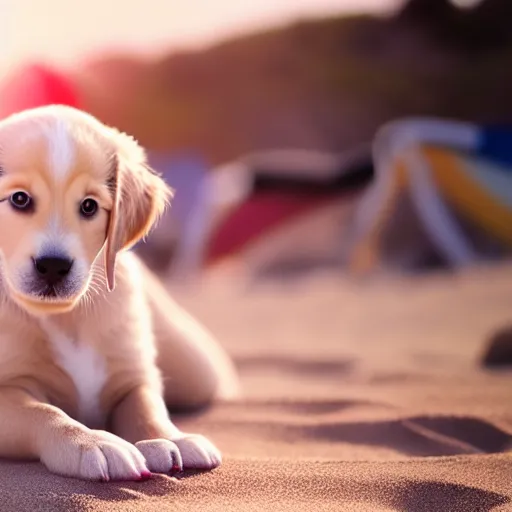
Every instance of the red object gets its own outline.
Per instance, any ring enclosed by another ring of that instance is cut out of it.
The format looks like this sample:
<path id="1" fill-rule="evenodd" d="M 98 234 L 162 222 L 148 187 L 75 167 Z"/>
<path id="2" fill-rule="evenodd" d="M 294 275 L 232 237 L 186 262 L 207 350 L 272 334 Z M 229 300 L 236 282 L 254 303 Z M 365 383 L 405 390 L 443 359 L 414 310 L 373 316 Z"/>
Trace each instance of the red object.
<path id="1" fill-rule="evenodd" d="M 339 199 L 339 195 L 329 195 L 316 197 L 267 192 L 255 195 L 240 205 L 223 220 L 210 236 L 206 257 L 206 265 L 215 263 L 219 260 L 237 253 L 253 242 L 262 237 L 271 231 L 282 226 L 288 222 L 328 204 L 334 200 Z"/>
<path id="2" fill-rule="evenodd" d="M 20 68 L 0 84 L 0 118 L 26 109 L 53 104 L 60 104 L 77 107 L 79 103 L 78 97 L 72 83 L 65 75 L 46 65 L 36 64 Z"/>

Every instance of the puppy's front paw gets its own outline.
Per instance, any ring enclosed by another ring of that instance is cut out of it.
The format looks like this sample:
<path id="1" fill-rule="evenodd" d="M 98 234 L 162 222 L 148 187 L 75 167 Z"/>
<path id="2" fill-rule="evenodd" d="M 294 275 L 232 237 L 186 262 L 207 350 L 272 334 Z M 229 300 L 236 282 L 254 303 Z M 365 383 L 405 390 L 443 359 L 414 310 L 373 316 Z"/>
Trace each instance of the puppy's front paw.
<path id="1" fill-rule="evenodd" d="M 175 473 L 181 471 L 183 468 L 182 458 L 177 445 L 173 442 L 166 439 L 155 439 L 151 440 L 145 440 L 135 443 L 136 448 L 140 451 L 146 460 L 147 466 L 151 472 L 160 473 Z"/>
<path id="2" fill-rule="evenodd" d="M 175 473 L 185 469 L 212 469 L 221 465 L 221 455 L 218 449 L 207 439 L 200 435 L 193 435 L 183 434 L 179 437 L 170 441 L 166 439 L 157 439 L 140 441 L 135 444 L 136 448 L 144 455 L 148 467 L 152 472 L 159 473 Z"/>
<path id="3" fill-rule="evenodd" d="M 52 446 L 45 446 L 42 451 L 41 460 L 50 471 L 60 475 L 88 480 L 106 481 L 115 480 L 143 480 L 149 478 L 150 474 L 143 456 L 132 444 L 108 432 L 95 430 L 85 430 L 77 429 L 62 438 Z"/>
<path id="4" fill-rule="evenodd" d="M 205 437 L 201 435 L 191 434 L 184 434 L 180 437 L 172 440 L 178 447 L 181 454 L 184 469 L 212 469 L 218 467 L 222 461 L 222 457 L 220 451 Z"/>

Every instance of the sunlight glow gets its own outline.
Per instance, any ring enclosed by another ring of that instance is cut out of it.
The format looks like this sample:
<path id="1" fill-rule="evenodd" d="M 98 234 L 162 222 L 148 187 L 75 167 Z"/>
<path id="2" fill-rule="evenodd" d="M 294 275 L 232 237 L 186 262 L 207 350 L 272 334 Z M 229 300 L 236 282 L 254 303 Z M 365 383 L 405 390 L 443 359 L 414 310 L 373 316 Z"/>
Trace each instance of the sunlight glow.
<path id="1" fill-rule="evenodd" d="M 2 32 L 2 55 L 5 63 L 18 63 L 22 59 L 41 57 L 51 61 L 73 63 L 77 58 L 106 49 L 124 49 L 144 53 L 183 47 L 199 47 L 230 35 L 276 25 L 299 17 L 320 16 L 343 12 L 382 11 L 392 8 L 399 0 L 260 0 L 256 2 L 241 2 L 237 0 L 166 0 L 89 0 L 85 3 L 65 0 L 0 0 L 0 28 Z"/>

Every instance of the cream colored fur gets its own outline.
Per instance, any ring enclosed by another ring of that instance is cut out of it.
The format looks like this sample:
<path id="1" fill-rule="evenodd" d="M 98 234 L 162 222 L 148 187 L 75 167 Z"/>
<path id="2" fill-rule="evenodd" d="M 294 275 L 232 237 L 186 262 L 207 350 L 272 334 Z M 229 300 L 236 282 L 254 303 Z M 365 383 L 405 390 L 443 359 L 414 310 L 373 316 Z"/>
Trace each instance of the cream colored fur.
<path id="1" fill-rule="evenodd" d="M 0 304 L 0 457 L 41 460 L 52 472 L 67 476 L 92 480 L 144 479 L 152 472 L 168 473 L 183 468 L 214 468 L 221 463 L 221 454 L 204 436 L 183 433 L 170 421 L 166 406 L 196 407 L 237 393 L 237 379 L 229 358 L 211 336 L 171 299 L 161 284 L 128 249 L 150 230 L 171 195 L 162 180 L 146 167 L 144 152 L 133 139 L 105 126 L 92 117 L 71 108 L 55 106 L 27 111 L 0 122 L 0 249 L 1 263 Z M 32 294 L 25 284 L 32 279 L 31 261 L 37 252 L 49 246 L 65 252 L 74 260 L 65 296 L 44 297 Z M 8 199 L 18 190 L 25 190 L 34 200 L 35 208 L 29 213 L 15 211 Z M 77 207 L 84 197 L 93 197 L 102 209 L 93 220 L 79 218 Z"/>

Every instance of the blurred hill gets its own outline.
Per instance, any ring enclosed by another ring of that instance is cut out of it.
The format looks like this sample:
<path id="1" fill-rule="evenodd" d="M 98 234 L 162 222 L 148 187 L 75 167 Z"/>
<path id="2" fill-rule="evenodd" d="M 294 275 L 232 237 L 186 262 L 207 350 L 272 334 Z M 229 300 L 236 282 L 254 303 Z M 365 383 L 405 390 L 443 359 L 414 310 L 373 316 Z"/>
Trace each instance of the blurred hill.
<path id="1" fill-rule="evenodd" d="M 289 26 L 227 41 L 200 52 L 175 53 L 160 59 L 143 61 L 127 56 L 104 57 L 85 64 L 75 78 L 85 101 L 85 108 L 105 121 L 133 134 L 147 147 L 153 149 L 201 151 L 213 163 L 223 162 L 248 151 L 287 147 L 340 151 L 370 139 L 379 125 L 392 118 L 405 115 L 433 115 L 496 123 L 512 122 L 512 104 L 509 91 L 512 80 L 512 32 L 509 25 L 512 18 L 512 2 L 508 0 L 486 0 L 473 9 L 457 9 L 447 0 L 410 0 L 400 11 L 389 17 L 357 16 L 298 22 Z"/>

